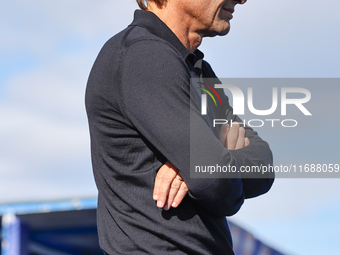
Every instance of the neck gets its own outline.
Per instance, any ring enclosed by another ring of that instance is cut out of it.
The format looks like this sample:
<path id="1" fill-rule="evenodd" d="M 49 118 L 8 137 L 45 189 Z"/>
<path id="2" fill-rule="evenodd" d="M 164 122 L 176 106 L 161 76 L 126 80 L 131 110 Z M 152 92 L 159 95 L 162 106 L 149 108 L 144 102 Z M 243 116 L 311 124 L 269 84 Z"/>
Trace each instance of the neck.
<path id="1" fill-rule="evenodd" d="M 147 10 L 152 12 L 166 24 L 178 38 L 187 49 L 193 52 L 198 48 L 202 41 L 203 36 L 198 32 L 194 30 L 191 23 L 184 13 L 181 12 L 176 6 L 172 6 L 170 1 L 164 6 L 160 8 L 150 0 L 149 2 Z"/>

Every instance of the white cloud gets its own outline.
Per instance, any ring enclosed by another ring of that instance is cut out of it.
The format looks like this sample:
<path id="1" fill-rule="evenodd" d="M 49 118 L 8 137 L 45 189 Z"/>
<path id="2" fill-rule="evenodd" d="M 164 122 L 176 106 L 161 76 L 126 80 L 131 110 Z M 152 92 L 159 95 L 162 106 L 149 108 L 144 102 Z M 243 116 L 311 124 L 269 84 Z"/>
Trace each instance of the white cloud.
<path id="1" fill-rule="evenodd" d="M 10 70 L 16 75 L 8 78 L 2 86 L 2 95 L 0 103 L 0 115 L 3 119 L 0 123 L 0 168 L 1 180 L 0 201 L 35 199 L 77 195 L 96 194 L 91 168 L 89 149 L 89 137 L 84 104 L 85 86 L 89 72 L 96 55 L 105 41 L 131 22 L 134 9 L 138 7 L 134 1 L 111 1 L 107 0 L 91 1 L 65 1 L 49 2 L 37 0 L 29 1 L 14 0 L 0 3 L 2 31 L 5 35 L 0 42 L 0 54 L 5 57 L 1 61 L 14 63 L 13 58 L 19 67 L 23 60 L 28 58 L 35 64 L 24 70 Z"/>
<path id="2" fill-rule="evenodd" d="M 82 0 L 67 1 L 65 0 L 50 2 L 35 0 L 29 2 L 20 0 L 1 2 L 2 14 L 0 18 L 2 22 L 2 33 L 6 35 L 0 42 L 0 48 L 8 50 L 27 49 L 40 56 L 47 53 L 57 45 L 62 36 L 67 37 L 78 37 L 84 40 L 94 40 L 102 35 L 112 35 L 128 25 L 132 21 L 133 11 L 137 6 L 135 2 L 131 0 L 127 1 L 99 0 L 98 1 Z"/>
<path id="3" fill-rule="evenodd" d="M 0 146 L 0 164 L 1 184 L 0 201 L 17 200 L 30 200 L 82 195 L 95 195 L 96 191 L 92 175 L 89 149 L 90 149 L 88 129 L 84 103 L 84 95 L 87 78 L 93 59 L 89 59 L 88 55 L 83 56 L 81 52 L 56 55 L 51 54 L 51 59 L 44 62 L 44 65 L 38 67 L 31 72 L 21 73 L 10 80 L 4 90 L 4 98 L 0 103 L 0 115 L 4 121 L 0 121 L 0 138 L 2 142 Z"/>

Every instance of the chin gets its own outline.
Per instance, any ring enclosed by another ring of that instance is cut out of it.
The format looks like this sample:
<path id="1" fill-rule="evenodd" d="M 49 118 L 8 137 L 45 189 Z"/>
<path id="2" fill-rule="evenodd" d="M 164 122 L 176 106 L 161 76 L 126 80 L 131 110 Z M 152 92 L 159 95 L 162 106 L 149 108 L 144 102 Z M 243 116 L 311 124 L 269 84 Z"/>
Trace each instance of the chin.
<path id="1" fill-rule="evenodd" d="M 211 31 L 205 35 L 209 37 L 219 36 L 223 36 L 228 34 L 230 30 L 230 26 L 229 22 L 223 22 L 223 23 L 218 25 L 209 30 Z"/>
<path id="2" fill-rule="evenodd" d="M 218 35 L 219 36 L 224 36 L 228 34 L 230 30 L 230 26 L 229 26 L 226 28 L 215 31 L 215 35 L 214 36 Z"/>
<path id="3" fill-rule="evenodd" d="M 228 34 L 230 30 L 230 27 L 228 27 L 228 28 L 224 30 L 220 33 L 217 35 L 222 36 L 223 36 Z"/>
<path id="4" fill-rule="evenodd" d="M 225 21 L 221 22 L 215 31 L 216 31 L 216 35 L 223 36 L 228 34 L 230 30 L 230 23 L 228 21 Z"/>

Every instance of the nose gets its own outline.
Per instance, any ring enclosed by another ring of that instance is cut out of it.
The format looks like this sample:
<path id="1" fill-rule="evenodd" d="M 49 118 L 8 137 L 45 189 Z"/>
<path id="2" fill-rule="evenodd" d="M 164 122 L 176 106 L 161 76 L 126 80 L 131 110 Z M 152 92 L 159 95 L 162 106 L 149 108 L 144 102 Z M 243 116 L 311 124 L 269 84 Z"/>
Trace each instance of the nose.
<path id="1" fill-rule="evenodd" d="M 243 4 L 248 1 L 246 0 L 236 0 L 237 4 Z"/>

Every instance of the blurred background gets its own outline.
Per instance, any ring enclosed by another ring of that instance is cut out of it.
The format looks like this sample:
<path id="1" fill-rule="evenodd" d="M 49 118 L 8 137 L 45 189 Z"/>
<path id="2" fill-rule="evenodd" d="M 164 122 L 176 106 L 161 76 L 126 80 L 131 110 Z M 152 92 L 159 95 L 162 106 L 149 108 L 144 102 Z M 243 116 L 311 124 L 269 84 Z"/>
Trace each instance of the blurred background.
<path id="1" fill-rule="evenodd" d="M 95 197 L 97 193 L 91 170 L 89 135 L 84 104 L 84 95 L 88 74 L 101 47 L 108 39 L 131 23 L 137 4 L 132 0 L 117 1 L 111 0 L 76 0 L 70 1 L 62 0 L 54 2 L 37 0 L 27 0 L 0 1 L 0 27 L 1 31 L 0 56 L 0 204 L 81 197 Z M 228 37 L 206 38 L 200 48 L 219 77 L 248 78 L 339 78 L 340 54 L 339 17 L 340 3 L 336 1 L 321 2 L 314 0 L 293 1 L 289 0 L 250 0 L 242 6 L 237 6 Z M 340 251 L 339 237 L 340 233 L 340 179 L 277 179 L 271 191 L 266 195 L 247 201 L 238 214 L 232 217 L 232 221 L 252 232 L 263 240 L 287 254 L 307 255 L 338 255 Z M 304 158 L 305 163 L 326 163 L 339 164 L 337 131 L 339 126 L 338 88 L 325 87 L 321 87 L 312 94 L 312 100 L 322 94 L 321 109 L 325 100 L 333 107 L 333 111 L 325 110 L 324 118 L 315 120 L 315 127 L 306 126 L 302 138 L 298 136 L 259 131 L 261 137 L 268 141 L 273 151 L 276 162 L 291 164 L 292 156 Z"/>

